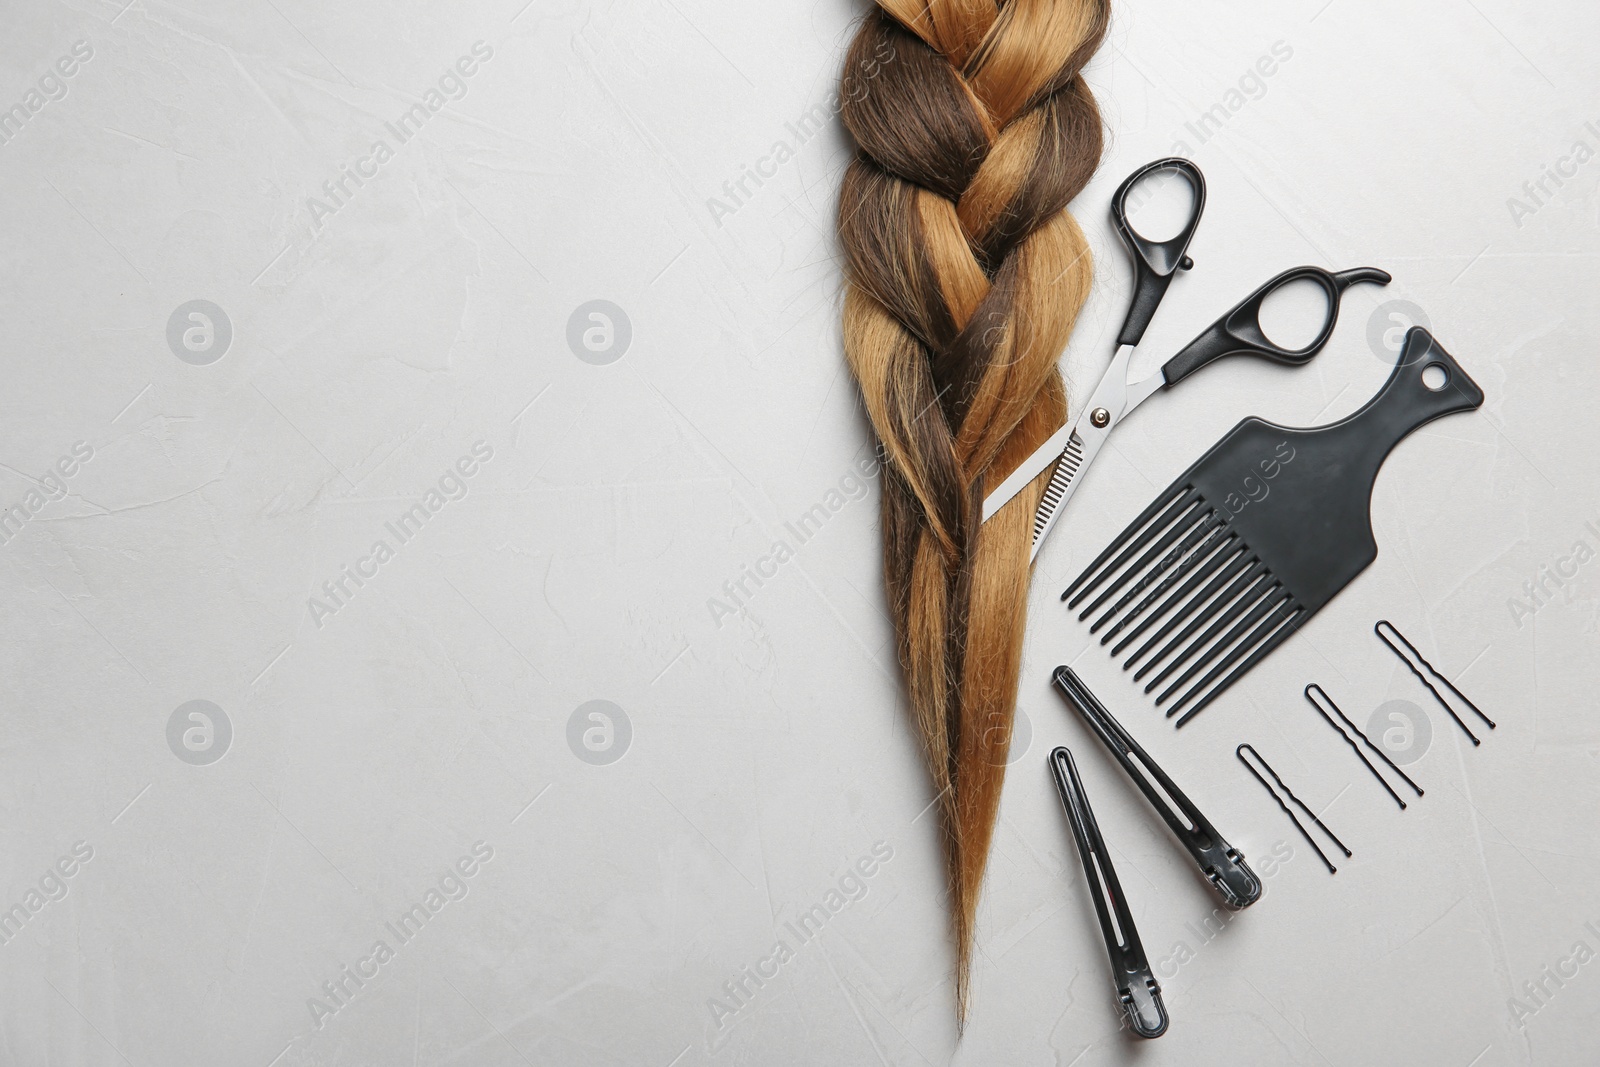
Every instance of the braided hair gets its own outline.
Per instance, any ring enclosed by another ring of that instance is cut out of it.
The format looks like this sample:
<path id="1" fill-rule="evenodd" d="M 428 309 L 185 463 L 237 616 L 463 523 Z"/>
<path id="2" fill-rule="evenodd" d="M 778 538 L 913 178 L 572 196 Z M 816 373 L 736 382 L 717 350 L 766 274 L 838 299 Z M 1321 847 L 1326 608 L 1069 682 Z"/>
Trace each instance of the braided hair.
<path id="1" fill-rule="evenodd" d="M 1088 243 L 1066 207 L 1092 177 L 1102 153 L 1102 121 L 1079 70 L 1100 44 L 1109 19 L 1105 0 L 880 0 L 856 33 L 845 69 L 842 116 L 860 149 L 842 184 L 838 225 L 849 273 L 843 325 L 846 354 L 884 457 L 882 519 L 885 579 L 907 694 L 939 801 L 946 839 L 958 1023 L 964 1026 L 977 902 L 997 813 L 1018 686 L 1030 561 L 1032 516 L 1048 480 L 1048 470 L 983 524 L 984 487 L 996 484 L 1066 421 L 1066 392 L 1056 363 L 1091 285 Z"/>

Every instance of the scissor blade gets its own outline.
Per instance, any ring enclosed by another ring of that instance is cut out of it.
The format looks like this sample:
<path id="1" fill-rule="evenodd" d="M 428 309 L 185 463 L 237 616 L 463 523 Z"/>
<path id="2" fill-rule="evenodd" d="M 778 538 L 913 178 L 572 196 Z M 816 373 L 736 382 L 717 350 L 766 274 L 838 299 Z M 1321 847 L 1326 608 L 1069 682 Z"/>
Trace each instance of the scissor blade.
<path id="1" fill-rule="evenodd" d="M 1063 426 L 1046 440 L 1032 453 L 998 486 L 985 497 L 982 518 L 986 522 L 1019 492 L 1030 483 L 1063 453 L 1076 429 L 1077 419 Z"/>
<path id="2" fill-rule="evenodd" d="M 1136 386 L 1140 387 L 1137 398 L 1129 402 L 1129 384 L 1126 379 L 1127 369 L 1135 347 L 1124 343 L 1118 347 L 1111 362 L 1078 417 L 1065 425 L 1044 442 L 984 500 L 982 520 L 986 521 L 1061 455 L 1075 434 L 1082 440 L 1097 433 L 1102 436 L 1130 410 L 1149 395 L 1151 381 L 1157 386 L 1165 383 L 1159 372 Z M 1107 421 L 1105 427 L 1093 428 L 1085 423 L 1085 413 L 1101 409 Z"/>
<path id="3" fill-rule="evenodd" d="M 1081 431 L 1075 428 L 1035 513 L 1030 561 L 1036 558 L 1044 539 L 1053 527 L 1063 509 L 1077 489 L 1082 474 L 1098 453 L 1106 440 L 1109 429 L 1087 428 Z"/>

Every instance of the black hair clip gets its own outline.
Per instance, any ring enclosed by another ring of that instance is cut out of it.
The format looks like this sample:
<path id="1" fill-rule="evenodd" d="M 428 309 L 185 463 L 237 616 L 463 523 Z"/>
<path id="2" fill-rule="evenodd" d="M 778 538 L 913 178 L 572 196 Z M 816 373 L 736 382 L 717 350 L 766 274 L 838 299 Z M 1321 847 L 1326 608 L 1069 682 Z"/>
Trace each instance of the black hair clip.
<path id="1" fill-rule="evenodd" d="M 1167 1031 L 1168 1018 L 1157 982 L 1144 951 L 1118 879 L 1089 804 L 1069 749 L 1057 746 L 1049 756 L 1050 767 L 1063 804 L 1067 812 L 1101 928 L 1121 1006 L 1134 1033 L 1143 1038 L 1157 1038 Z"/>
<path id="2" fill-rule="evenodd" d="M 1374 624 L 1374 632 L 1424 685 L 1477 747 L 1481 742 L 1430 680 L 1429 675 L 1437 679 L 1458 699 L 1470 709 L 1493 730 L 1497 724 L 1486 715 L 1452 683 L 1433 667 L 1391 622 L 1385 619 Z M 1384 631 L 1385 626 L 1409 653 L 1409 658 Z"/>
<path id="3" fill-rule="evenodd" d="M 1232 847 L 1172 780 L 1117 721 L 1070 667 L 1062 666 L 1055 670 L 1052 680 L 1112 754 L 1196 862 L 1200 870 L 1230 908 L 1241 909 L 1259 900 L 1263 887 L 1238 850 Z M 1151 780 L 1160 785 L 1159 792 Z"/>

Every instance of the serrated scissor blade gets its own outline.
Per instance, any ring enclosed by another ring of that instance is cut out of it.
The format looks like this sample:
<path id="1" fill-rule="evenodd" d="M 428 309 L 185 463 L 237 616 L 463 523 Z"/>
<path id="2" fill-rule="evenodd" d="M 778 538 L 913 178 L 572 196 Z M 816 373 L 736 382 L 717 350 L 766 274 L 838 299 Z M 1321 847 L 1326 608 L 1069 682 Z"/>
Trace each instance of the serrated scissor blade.
<path id="1" fill-rule="evenodd" d="M 1041 444 L 1003 481 L 984 498 L 982 518 L 986 522 L 1017 494 L 1060 457 L 1076 430 L 1077 420 L 1064 425 Z"/>
<path id="2" fill-rule="evenodd" d="M 1075 429 L 1062 453 L 1035 513 L 1030 561 L 1036 558 L 1043 541 L 1057 520 L 1062 510 L 1075 492 L 1081 480 L 1081 475 L 1098 453 L 1108 435 L 1105 430 L 1080 431 Z"/>
<path id="3" fill-rule="evenodd" d="M 1111 363 L 1082 411 L 1032 452 L 1005 480 L 984 498 L 982 519 L 986 521 L 1054 462 L 1058 465 L 1036 514 L 1032 547 L 1033 556 L 1072 493 L 1084 468 L 1091 464 L 1110 432 L 1126 414 L 1167 382 L 1160 370 L 1141 380 L 1128 383 L 1125 375 L 1135 348 L 1125 344 L 1118 348 Z"/>

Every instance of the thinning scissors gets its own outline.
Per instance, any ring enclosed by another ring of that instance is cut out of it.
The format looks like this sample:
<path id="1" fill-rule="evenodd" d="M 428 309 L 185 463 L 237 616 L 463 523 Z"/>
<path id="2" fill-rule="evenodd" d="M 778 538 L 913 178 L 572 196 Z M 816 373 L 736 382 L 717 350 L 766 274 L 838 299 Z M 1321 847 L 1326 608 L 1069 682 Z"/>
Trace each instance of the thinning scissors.
<path id="1" fill-rule="evenodd" d="M 1135 271 L 1134 294 L 1110 365 L 1079 414 L 1049 438 L 983 500 L 983 517 L 985 521 L 1054 462 L 1055 470 L 1035 514 L 1030 558 L 1034 557 L 1089 466 L 1114 430 L 1134 409 L 1157 390 L 1171 387 L 1203 366 L 1230 355 L 1252 355 L 1297 367 L 1308 362 L 1323 348 L 1334 330 L 1343 293 L 1352 285 L 1365 282 L 1388 284 L 1391 275 L 1377 268 L 1360 268 L 1334 273 L 1315 266 L 1296 267 L 1276 275 L 1231 309 L 1149 376 L 1131 381 L 1128 366 L 1175 273 L 1194 266 L 1186 251 L 1205 205 L 1205 180 L 1199 169 L 1189 160 L 1175 157 L 1156 160 L 1134 171 L 1117 190 L 1110 205 L 1114 225 L 1131 254 Z M 1134 231 L 1127 217 L 1127 201 L 1135 186 L 1159 172 L 1175 174 L 1187 180 L 1192 192 L 1190 216 L 1175 236 L 1157 242 Z M 1261 330 L 1260 311 L 1267 298 L 1284 286 L 1300 280 L 1310 280 L 1322 289 L 1327 299 L 1322 326 L 1310 343 L 1299 349 L 1282 348 Z"/>

